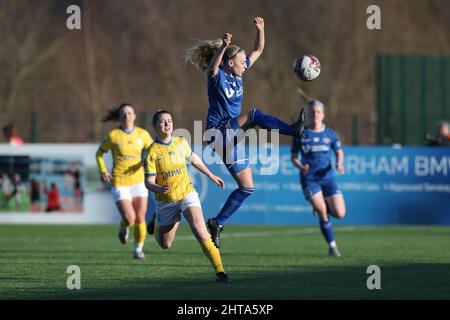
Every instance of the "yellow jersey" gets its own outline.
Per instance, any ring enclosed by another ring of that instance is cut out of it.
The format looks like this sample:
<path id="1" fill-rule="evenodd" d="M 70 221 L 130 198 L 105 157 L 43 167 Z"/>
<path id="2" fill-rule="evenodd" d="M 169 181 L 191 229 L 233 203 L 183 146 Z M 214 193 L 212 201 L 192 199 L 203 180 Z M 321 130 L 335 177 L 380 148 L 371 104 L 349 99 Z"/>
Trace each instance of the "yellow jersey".
<path id="1" fill-rule="evenodd" d="M 188 194 L 196 191 L 192 185 L 188 175 L 186 161 L 192 154 L 192 150 L 184 137 L 172 137 L 172 139 L 168 144 L 157 140 L 150 146 L 145 168 L 146 175 L 151 175 L 156 176 L 156 183 L 160 185 L 167 185 L 171 188 L 165 193 L 155 193 L 155 199 L 162 202 L 175 202 L 183 199 Z"/>
<path id="2" fill-rule="evenodd" d="M 128 133 L 120 128 L 112 129 L 107 135 L 97 151 L 96 156 L 98 167 L 101 174 L 108 172 L 102 155 L 112 149 L 113 163 L 113 169 L 112 171 L 113 181 L 112 185 L 116 187 L 129 186 L 144 182 L 144 176 L 143 161 L 153 140 L 147 130 L 137 127 Z"/>

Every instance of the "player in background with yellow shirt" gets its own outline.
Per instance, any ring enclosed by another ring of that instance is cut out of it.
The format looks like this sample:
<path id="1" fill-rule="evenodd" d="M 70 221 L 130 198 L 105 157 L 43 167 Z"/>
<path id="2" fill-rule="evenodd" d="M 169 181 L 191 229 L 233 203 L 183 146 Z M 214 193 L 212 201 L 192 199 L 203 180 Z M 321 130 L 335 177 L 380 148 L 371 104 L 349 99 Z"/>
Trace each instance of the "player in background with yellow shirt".
<path id="1" fill-rule="evenodd" d="M 224 271 L 219 250 L 215 247 L 207 230 L 198 194 L 192 185 L 187 172 L 186 160 L 220 187 L 224 189 L 224 181 L 210 172 L 199 156 L 193 153 L 188 143 L 184 137 L 172 137 L 173 128 L 172 115 L 164 110 L 160 110 L 153 115 L 153 125 L 156 132 L 155 142 L 150 146 L 145 168 L 146 176 L 146 186 L 155 193 L 157 208 L 157 231 L 155 237 L 159 245 L 164 249 L 170 248 L 175 237 L 181 218 L 181 211 L 187 220 L 192 231 L 199 243 L 204 253 L 214 267 L 218 282 L 228 282 L 228 276 Z"/>
<path id="2" fill-rule="evenodd" d="M 104 140 L 101 144 L 96 154 L 97 163 L 103 181 L 111 184 L 111 191 L 117 207 L 122 217 L 119 230 L 119 241 L 124 244 L 128 243 L 129 232 L 129 228 L 134 225 L 135 227 L 134 231 L 135 245 L 133 256 L 136 259 L 144 259 L 143 247 L 147 233 L 146 228 L 145 216 L 147 208 L 148 192 L 144 183 L 144 176 L 143 159 L 145 158 L 147 150 L 153 141 L 147 130 L 135 126 L 136 115 L 133 107 L 128 103 L 123 103 L 117 107 L 110 109 L 102 120 L 103 122 L 114 121 L 119 121 L 121 126 L 108 132 Z M 113 161 L 112 174 L 105 165 L 103 154 L 112 151 Z"/>

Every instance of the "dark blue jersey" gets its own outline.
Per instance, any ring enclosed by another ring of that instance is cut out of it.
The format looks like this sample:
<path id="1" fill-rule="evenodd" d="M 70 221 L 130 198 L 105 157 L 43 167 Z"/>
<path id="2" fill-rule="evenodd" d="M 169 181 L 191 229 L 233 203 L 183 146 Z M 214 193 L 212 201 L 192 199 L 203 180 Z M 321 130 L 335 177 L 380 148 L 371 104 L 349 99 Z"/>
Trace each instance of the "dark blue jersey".
<path id="1" fill-rule="evenodd" d="M 336 132 L 324 126 L 323 129 L 319 131 L 314 131 L 309 128 L 305 128 L 305 133 L 302 138 L 294 138 L 291 147 L 291 152 L 297 154 L 300 152 L 302 164 L 308 164 L 310 167 L 305 177 L 307 179 L 318 179 L 332 177 L 334 174 L 333 168 L 331 163 L 330 152 L 331 148 L 335 152 L 341 149 L 341 143 Z"/>
<path id="2" fill-rule="evenodd" d="M 206 126 L 207 129 L 211 128 L 218 124 L 222 119 L 233 118 L 241 114 L 242 105 L 241 104 L 243 96 L 243 78 L 236 76 L 226 74 L 222 68 L 219 68 L 218 73 L 213 77 L 208 77 L 208 97 L 209 105 Z M 250 63 L 248 56 L 246 62 L 248 67 Z"/>

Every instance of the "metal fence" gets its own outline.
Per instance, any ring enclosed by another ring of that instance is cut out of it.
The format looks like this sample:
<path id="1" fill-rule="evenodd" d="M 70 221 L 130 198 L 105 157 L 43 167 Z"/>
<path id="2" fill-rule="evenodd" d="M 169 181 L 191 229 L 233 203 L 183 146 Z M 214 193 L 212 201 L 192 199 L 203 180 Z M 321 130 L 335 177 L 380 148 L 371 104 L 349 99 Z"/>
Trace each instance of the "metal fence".
<path id="1" fill-rule="evenodd" d="M 450 56 L 401 55 L 385 54 L 378 54 L 376 60 L 376 98 L 378 123 L 377 128 L 377 144 L 389 144 L 398 143 L 404 145 L 420 145 L 425 143 L 425 134 L 429 132 L 434 133 L 437 123 L 441 120 L 448 120 L 450 115 L 450 101 L 449 97 L 450 87 L 449 79 L 450 75 Z"/>

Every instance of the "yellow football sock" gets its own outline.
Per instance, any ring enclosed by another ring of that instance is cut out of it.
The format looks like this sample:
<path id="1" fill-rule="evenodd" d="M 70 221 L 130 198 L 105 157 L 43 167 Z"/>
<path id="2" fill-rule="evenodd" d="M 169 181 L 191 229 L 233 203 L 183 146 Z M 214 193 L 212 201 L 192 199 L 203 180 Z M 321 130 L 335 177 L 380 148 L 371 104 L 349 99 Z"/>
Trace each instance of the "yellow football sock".
<path id="1" fill-rule="evenodd" d="M 223 272 L 224 272 L 224 269 L 222 264 L 220 252 L 219 251 L 215 246 L 210 238 L 206 240 L 201 244 L 204 253 L 210 261 L 214 268 L 216 273 Z"/>
<path id="2" fill-rule="evenodd" d="M 134 234 L 135 242 L 138 246 L 143 247 L 146 237 L 147 234 L 146 225 L 145 221 L 135 225 Z"/>

